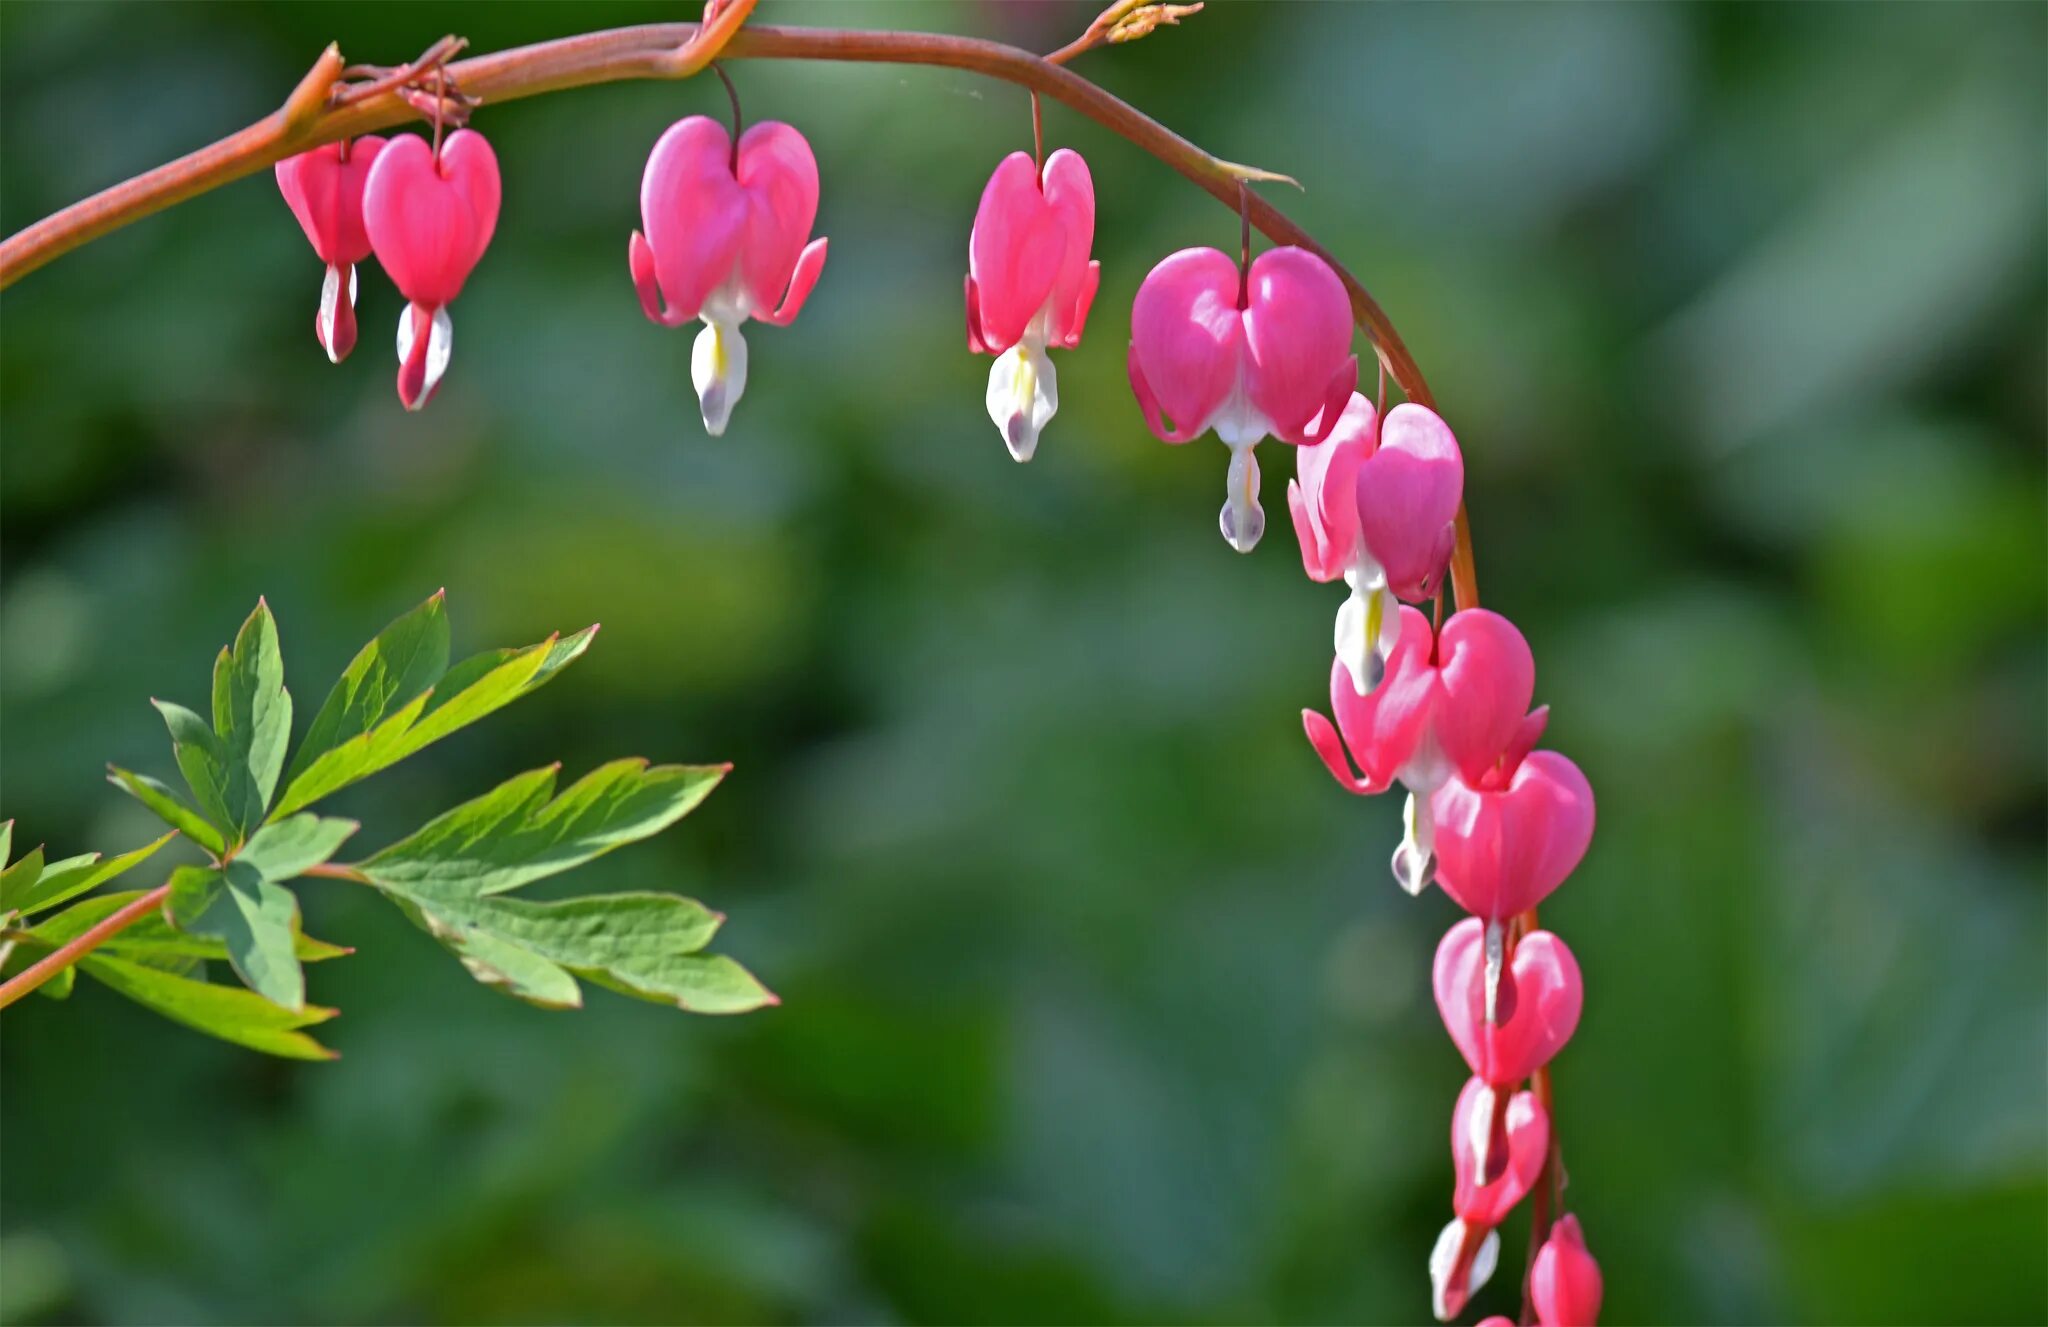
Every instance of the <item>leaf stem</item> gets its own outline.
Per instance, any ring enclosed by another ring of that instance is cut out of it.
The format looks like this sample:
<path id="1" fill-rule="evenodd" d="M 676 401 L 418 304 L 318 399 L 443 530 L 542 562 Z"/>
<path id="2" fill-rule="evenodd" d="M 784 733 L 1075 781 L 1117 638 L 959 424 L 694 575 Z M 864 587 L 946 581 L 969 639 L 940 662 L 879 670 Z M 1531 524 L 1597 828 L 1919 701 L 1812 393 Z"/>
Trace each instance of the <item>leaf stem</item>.
<path id="1" fill-rule="evenodd" d="M 159 908 L 168 898 L 172 886 L 168 882 L 142 895 L 0 985 L 0 1010 L 27 995 L 115 935 Z"/>

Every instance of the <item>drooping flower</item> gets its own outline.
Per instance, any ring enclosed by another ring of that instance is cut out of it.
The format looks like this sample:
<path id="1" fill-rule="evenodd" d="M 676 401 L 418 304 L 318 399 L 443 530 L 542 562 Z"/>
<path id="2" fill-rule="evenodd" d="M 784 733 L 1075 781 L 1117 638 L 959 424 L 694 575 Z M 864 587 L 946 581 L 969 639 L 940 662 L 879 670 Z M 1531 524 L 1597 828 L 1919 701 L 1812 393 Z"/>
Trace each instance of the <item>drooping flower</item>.
<path id="1" fill-rule="evenodd" d="M 378 153 L 364 187 L 363 214 L 368 237 L 379 261 L 408 302 L 397 331 L 398 391 L 406 410 L 418 410 L 430 399 L 446 371 L 452 351 L 452 322 L 447 311 L 491 241 L 500 210 L 501 180 L 495 154 L 481 133 L 465 128 L 447 137 L 438 154 L 417 135 L 397 135 Z"/>
<path id="2" fill-rule="evenodd" d="M 1380 633 L 1393 641 L 1383 674 L 1369 692 L 1358 691 L 1351 665 L 1341 655 L 1332 665 L 1330 692 L 1335 724 L 1314 710 L 1303 710 L 1304 727 L 1313 746 L 1339 784 L 1358 794 L 1376 794 L 1398 780 L 1409 789 L 1404 839 L 1393 860 L 1396 879 L 1412 894 L 1426 886 L 1434 868 L 1434 794 L 1456 776 L 1481 784 L 1505 765 L 1517 764 L 1542 733 L 1548 710 L 1526 713 L 1534 688 L 1534 661 L 1525 639 L 1509 620 L 1484 608 L 1453 613 L 1438 636 L 1425 613 L 1403 605 L 1394 616 L 1398 628 Z"/>
<path id="3" fill-rule="evenodd" d="M 354 306 L 358 285 L 355 267 L 372 254 L 372 245 L 365 226 L 363 205 L 365 185 L 372 165 L 386 141 L 381 136 L 367 135 L 318 147 L 278 162 L 274 168 L 279 189 L 326 269 L 315 325 L 316 336 L 332 363 L 339 363 L 349 354 L 358 338 Z"/>
<path id="4" fill-rule="evenodd" d="M 673 328 L 695 318 L 704 324 L 692 347 L 691 374 L 707 433 L 721 435 L 747 383 L 748 349 L 739 327 L 750 318 L 783 327 L 794 320 L 815 285 L 827 257 L 827 239 L 809 239 L 820 199 L 817 160 L 803 135 L 788 124 L 766 121 L 744 130 L 736 146 L 723 124 L 702 115 L 676 121 L 658 140 L 647 161 L 641 187 L 642 231 L 634 231 L 629 244 L 629 266 L 644 313 L 651 321 Z"/>
<path id="5" fill-rule="evenodd" d="M 1462 462 L 1453 436 L 1433 412 L 1412 403 L 1398 405 L 1381 421 L 1364 395 L 1354 392 L 1327 441 L 1297 453 L 1297 477 L 1288 487 L 1289 505 L 1308 576 L 1322 582 L 1342 577 L 1352 592 L 1337 614 L 1335 649 L 1350 671 L 1353 686 L 1361 696 L 1376 686 L 1398 630 L 1397 599 L 1423 601 L 1435 594 L 1455 541 L 1454 519 L 1462 498 Z"/>
<path id="6" fill-rule="evenodd" d="M 1437 881 L 1454 900 L 1477 918 L 1496 924 L 1536 906 L 1570 875 L 1584 857 L 1595 826 L 1595 804 L 1591 787 L 1576 765 L 1558 752 L 1535 750 L 1515 764 L 1504 763 L 1479 781 L 1460 776 L 1443 784 L 1430 799 Z"/>
<path id="7" fill-rule="evenodd" d="M 1446 932 L 1433 964 L 1433 990 L 1444 1025 L 1474 1074 L 1495 1089 L 1509 1087 L 1548 1064 L 1575 1031 L 1583 1005 L 1583 983 L 1577 963 L 1563 942 L 1547 931 L 1533 931 L 1522 937 L 1505 966 L 1499 961 L 1498 928 L 1469 917 Z"/>
<path id="8" fill-rule="evenodd" d="M 1440 1234 L 1430 1256 L 1428 1266 L 1432 1283 L 1432 1310 L 1438 1321 L 1447 1323 L 1462 1313 L 1471 1298 L 1488 1283 L 1498 1266 L 1500 1241 L 1498 1230 L 1455 1216 Z"/>
<path id="9" fill-rule="evenodd" d="M 1451 1137 L 1455 1176 L 1453 1207 L 1459 1217 L 1485 1227 L 1496 1227 L 1532 1188 L 1541 1172 L 1549 1146 L 1549 1118 L 1533 1094 L 1523 1090 L 1502 1103 L 1498 1089 L 1474 1076 L 1460 1093 L 1452 1118 Z"/>
<path id="10" fill-rule="evenodd" d="M 1219 518 L 1224 539 L 1239 552 L 1250 552 L 1264 531 L 1254 446 L 1268 436 L 1296 445 L 1319 445 L 1334 430 L 1356 384 L 1357 360 L 1350 352 L 1353 326 L 1345 288 L 1325 261 L 1291 245 L 1262 253 L 1243 273 L 1229 256 L 1210 248 L 1183 249 L 1163 260 L 1147 275 L 1134 300 L 1128 369 L 1134 392 L 1153 434 L 1169 443 L 1185 443 L 1212 429 L 1233 454 L 1227 474 L 1228 498 Z"/>
<path id="11" fill-rule="evenodd" d="M 1041 432 L 1058 408 L 1057 378 L 1046 349 L 1077 347 L 1099 283 L 1100 265 L 1089 258 L 1096 214 L 1092 180 L 1084 159 L 1071 149 L 1058 149 L 1047 159 L 1042 176 L 1030 155 L 1014 151 L 997 166 L 982 194 L 971 234 L 965 291 L 968 344 L 973 352 L 994 355 L 986 396 L 986 406 L 1014 460 L 1031 460 Z"/>
<path id="12" fill-rule="evenodd" d="M 1577 1217 L 1568 1214 L 1558 1217 L 1541 1249 L 1537 1253 L 1529 1273 L 1529 1297 L 1541 1327 L 1596 1327 L 1604 1287 L 1598 1264 L 1588 1250 Z"/>

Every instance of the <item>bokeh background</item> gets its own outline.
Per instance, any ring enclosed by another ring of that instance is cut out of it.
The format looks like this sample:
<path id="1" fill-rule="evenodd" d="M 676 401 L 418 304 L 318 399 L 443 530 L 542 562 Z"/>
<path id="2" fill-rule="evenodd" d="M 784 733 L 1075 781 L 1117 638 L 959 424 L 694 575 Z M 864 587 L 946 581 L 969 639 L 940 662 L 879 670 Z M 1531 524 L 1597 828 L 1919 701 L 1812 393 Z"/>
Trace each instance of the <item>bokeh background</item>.
<path id="1" fill-rule="evenodd" d="M 1414 1322 L 1427 1313 L 1426 1252 L 1448 1214 L 1447 1113 L 1464 1075 L 1428 998 L 1427 961 L 1453 907 L 1399 895 L 1385 870 L 1400 808 L 1337 791 L 1301 739 L 1297 710 L 1324 703 L 1335 588 L 1305 581 L 1285 522 L 1286 453 L 1267 448 L 1268 540 L 1240 559 L 1216 535 L 1224 451 L 1153 442 L 1124 384 L 1127 307 L 1147 266 L 1179 245 L 1235 243 L 1236 220 L 1148 157 L 1050 105 L 1046 137 L 1089 156 L 1101 198 L 1102 291 L 1087 344 L 1058 358 L 1063 409 L 1029 468 L 1006 459 L 959 328 L 966 231 L 987 170 L 1030 138 L 1023 93 L 946 71 L 741 63 L 748 117 L 797 122 L 821 158 L 831 263 L 800 322 L 754 331 L 750 389 L 726 438 L 704 438 L 686 376 L 690 337 L 643 321 L 624 270 L 644 153 L 673 118 L 724 109 L 717 83 L 614 85 L 484 110 L 507 177 L 499 235 L 458 306 L 454 368 L 429 411 L 404 415 L 392 391 L 396 292 L 366 268 L 361 348 L 334 369 L 309 334 L 321 272 L 268 177 L 252 178 L 90 246 L 1 297 L 0 776 L 24 843 L 117 851 L 149 835 L 148 817 L 101 781 L 106 760 L 173 775 L 150 695 L 202 700 L 210 657 L 261 593 L 276 607 L 302 713 L 385 620 L 446 585 L 461 653 L 603 621 L 592 656 L 538 696 L 335 801 L 374 847 L 519 768 L 623 755 L 738 762 L 729 783 L 686 823 L 575 878 L 580 888 L 674 887 L 732 914 L 722 943 L 786 997 L 779 1011 L 708 1021 L 595 993 L 583 1013 L 544 1013 L 491 994 L 376 898 L 312 884 L 308 928 L 361 952 L 313 972 L 339 1063 L 274 1063 L 163 1023 L 96 988 L 10 1010 L 0 1060 L 0 1316 L 10 1322 Z M 1222 4 L 1180 29 L 1085 57 L 1085 72 L 1219 154 L 1299 175 L 1278 201 L 1359 271 L 1405 331 L 1465 448 L 1483 589 L 1532 639 L 1552 734 L 1599 790 L 1602 825 L 1587 863 L 1543 912 L 1584 965 L 1590 1006 L 1557 1074 L 1571 1197 L 1607 1270 L 1609 1322 L 2038 1322 L 2048 1317 L 2048 974 L 2044 974 L 2044 466 L 2048 11 L 2037 5 Z M 0 5 L 0 219 L 6 230 L 265 114 L 330 38 L 356 60 L 402 61 L 450 29 L 484 50 L 673 12 L 625 5 L 103 5 Z M 1047 49 L 1081 30 L 1094 4 L 765 4 L 763 20 L 977 32 Z M 1477 1308 L 1512 1311 L 1516 1277 L 1503 1273 Z"/>

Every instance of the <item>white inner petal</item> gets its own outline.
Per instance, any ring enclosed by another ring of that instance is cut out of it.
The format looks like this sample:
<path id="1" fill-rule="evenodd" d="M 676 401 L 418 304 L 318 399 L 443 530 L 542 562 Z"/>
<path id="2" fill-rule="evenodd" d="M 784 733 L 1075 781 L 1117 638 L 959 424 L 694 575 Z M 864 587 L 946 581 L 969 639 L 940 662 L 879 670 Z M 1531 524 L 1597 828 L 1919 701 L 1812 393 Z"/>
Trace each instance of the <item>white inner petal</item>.
<path id="1" fill-rule="evenodd" d="M 1433 818 L 1428 795 L 1419 796 L 1411 791 L 1407 796 L 1404 806 L 1404 836 L 1392 859 L 1393 872 L 1400 887 L 1411 896 L 1417 896 L 1432 881 L 1434 870 L 1433 847 Z"/>
<path id="2" fill-rule="evenodd" d="M 1253 444 L 1231 445 L 1231 458 L 1227 472 L 1227 499 L 1220 513 L 1219 523 L 1223 538 L 1239 553 L 1250 553 L 1264 533 L 1265 516 L 1258 502 L 1260 478 Z"/>
<path id="3" fill-rule="evenodd" d="M 337 301 L 340 287 L 339 269 L 331 264 L 326 267 L 316 328 L 319 339 L 331 362 L 340 363 L 334 347 L 334 331 Z M 350 303 L 354 303 L 355 291 L 354 268 L 350 267 Z M 401 331 L 402 340 L 409 339 L 406 333 Z M 409 314 L 405 321 L 409 323 Z"/>
<path id="4" fill-rule="evenodd" d="M 1369 695 L 1381 683 L 1401 629 L 1400 604 L 1386 588 L 1384 573 L 1374 561 L 1361 554 L 1343 575 L 1352 592 L 1337 614 L 1334 640 L 1336 656 L 1344 663 L 1357 695 Z"/>
<path id="5" fill-rule="evenodd" d="M 723 434 L 734 407 L 744 390 L 747 376 L 747 345 L 735 322 L 719 321 L 707 316 L 693 346 L 691 365 L 692 382 L 699 397 L 702 417 L 707 433 L 715 437 Z"/>
<path id="6" fill-rule="evenodd" d="M 1032 459 L 1041 432 L 1059 408 L 1055 369 L 1039 336 L 1028 334 L 1023 341 L 997 357 L 991 367 L 986 395 L 986 406 L 1012 457 L 1021 463 Z"/>
<path id="7" fill-rule="evenodd" d="M 418 409 L 431 397 L 448 367 L 452 354 L 452 321 L 445 305 L 435 310 L 431 323 L 423 383 L 419 394 L 411 408 Z M 397 352 L 401 365 L 407 360 L 414 346 L 414 327 L 413 306 L 409 305 L 402 311 L 397 336 Z"/>

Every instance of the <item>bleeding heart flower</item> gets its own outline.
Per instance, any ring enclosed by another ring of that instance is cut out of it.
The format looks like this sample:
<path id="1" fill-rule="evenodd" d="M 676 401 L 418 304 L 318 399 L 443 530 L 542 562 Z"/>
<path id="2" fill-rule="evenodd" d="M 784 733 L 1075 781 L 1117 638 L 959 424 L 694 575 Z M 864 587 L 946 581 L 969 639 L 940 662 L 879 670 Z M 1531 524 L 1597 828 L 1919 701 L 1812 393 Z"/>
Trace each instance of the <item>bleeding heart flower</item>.
<path id="1" fill-rule="evenodd" d="M 1428 1264 L 1432 1282 L 1432 1305 L 1434 1316 L 1441 1322 L 1449 1322 L 1463 1311 L 1472 1296 L 1485 1286 L 1497 1268 L 1500 1244 L 1498 1232 L 1460 1217 L 1452 1220 L 1439 1235 Z"/>
<path id="2" fill-rule="evenodd" d="M 452 349 L 452 323 L 445 307 L 456 298 L 493 237 L 500 207 L 501 183 L 496 157 L 482 134 L 465 128 L 447 137 L 437 158 L 428 143 L 414 135 L 397 135 L 377 154 L 364 188 L 363 213 L 366 232 L 380 263 L 409 302 L 398 327 L 398 393 L 407 410 L 418 410 L 431 398 L 447 368 Z"/>
<path id="3" fill-rule="evenodd" d="M 967 336 L 971 351 L 998 356 L 989 376 L 986 405 L 1014 460 L 1029 461 L 1042 430 L 1058 409 L 1057 379 L 1046 349 L 1077 347 L 1099 283 L 1099 263 L 1089 260 L 1096 212 L 1092 180 L 1084 160 L 1074 151 L 1060 148 L 1046 162 L 1042 178 L 1031 156 L 1015 151 L 1000 163 L 983 191 L 971 235 L 966 283 Z"/>
<path id="4" fill-rule="evenodd" d="M 364 224 L 363 202 L 366 179 L 385 139 L 370 135 L 321 146 L 276 163 L 275 174 L 280 190 L 326 270 L 319 310 L 316 314 L 316 336 L 332 363 L 339 363 L 350 353 L 358 337 L 354 306 L 357 290 L 356 265 L 371 255 L 373 249 Z"/>
<path id="5" fill-rule="evenodd" d="M 721 435 L 746 384 L 748 355 L 739 326 L 750 318 L 783 327 L 795 320 L 827 260 L 827 239 L 809 240 L 820 197 L 816 160 L 804 136 L 788 124 L 766 121 L 745 130 L 735 147 L 723 124 L 701 115 L 676 121 L 658 140 L 646 164 L 640 191 L 644 233 L 635 231 L 629 243 L 629 267 L 646 317 L 670 328 L 698 318 L 704 325 L 693 345 L 691 372 L 707 433 Z"/>
<path id="6" fill-rule="evenodd" d="M 1486 1227 L 1498 1226 L 1539 1179 L 1549 1146 L 1549 1118 L 1531 1092 L 1518 1092 L 1502 1105 L 1498 1090 L 1474 1076 L 1460 1093 L 1452 1118 L 1451 1139 L 1455 1173 L 1454 1210 L 1465 1220 Z"/>
<path id="7" fill-rule="evenodd" d="M 1149 428 L 1163 441 L 1183 444 L 1212 429 L 1233 453 L 1227 476 L 1228 499 L 1219 518 L 1224 538 L 1239 552 L 1250 552 L 1264 531 L 1264 515 L 1257 502 L 1259 475 L 1252 448 L 1269 435 L 1289 444 L 1320 444 L 1335 428 L 1356 383 L 1357 361 L 1350 351 L 1353 326 L 1345 288 L 1325 261 L 1291 245 L 1263 253 L 1243 274 L 1229 256 L 1210 248 L 1181 250 L 1165 259 L 1145 278 L 1134 302 L 1128 372 Z"/>
<path id="8" fill-rule="evenodd" d="M 1518 763 L 1542 732 L 1548 710 L 1524 715 L 1534 692 L 1534 662 L 1526 640 L 1506 618 L 1481 608 L 1456 612 L 1436 637 L 1425 614 L 1404 605 L 1387 625 L 1369 624 L 1357 634 L 1375 645 L 1348 654 L 1344 618 L 1330 685 L 1336 725 L 1313 711 L 1302 712 L 1310 743 L 1342 786 L 1360 795 L 1381 792 L 1397 779 L 1410 789 L 1403 842 L 1393 858 L 1396 878 L 1412 895 L 1426 886 L 1435 867 L 1433 794 L 1455 775 L 1481 781 L 1506 764 Z M 1383 664 L 1379 652 L 1392 642 Z M 1371 686 L 1358 686 L 1361 671 Z M 1353 759 L 1364 775 L 1353 774 Z"/>
<path id="9" fill-rule="evenodd" d="M 1394 406 L 1382 423 L 1377 446 L 1355 475 L 1358 525 L 1370 565 L 1362 578 L 1377 581 L 1401 599 L 1420 602 L 1434 595 L 1455 544 L 1454 520 L 1462 499 L 1463 472 L 1461 455 L 1451 431 L 1433 411 L 1412 402 Z"/>
<path id="10" fill-rule="evenodd" d="M 1596 1327 L 1604 1287 L 1598 1265 L 1588 1251 L 1579 1222 L 1574 1215 L 1563 1215 L 1555 1222 L 1542 1248 L 1538 1251 L 1529 1271 L 1529 1296 L 1541 1327 Z"/>
<path id="11" fill-rule="evenodd" d="M 1562 941 L 1547 931 L 1531 931 L 1517 943 L 1505 973 L 1499 972 L 1499 928 L 1469 917 L 1449 930 L 1440 944 L 1433 967 L 1433 990 L 1446 1029 L 1476 1076 L 1496 1088 L 1510 1087 L 1548 1063 L 1575 1032 L 1583 1004 L 1583 984 L 1576 961 Z M 1497 998 L 1489 1001 L 1489 968 L 1498 976 Z"/>
<path id="12" fill-rule="evenodd" d="M 1438 881 L 1449 895 L 1474 916 L 1496 923 L 1536 906 L 1572 873 L 1588 849 L 1595 824 L 1595 803 L 1590 785 L 1574 763 L 1557 752 L 1535 751 L 1520 761 L 1504 779 L 1496 770 L 1477 787 L 1464 776 L 1447 782 L 1430 798 Z"/>

